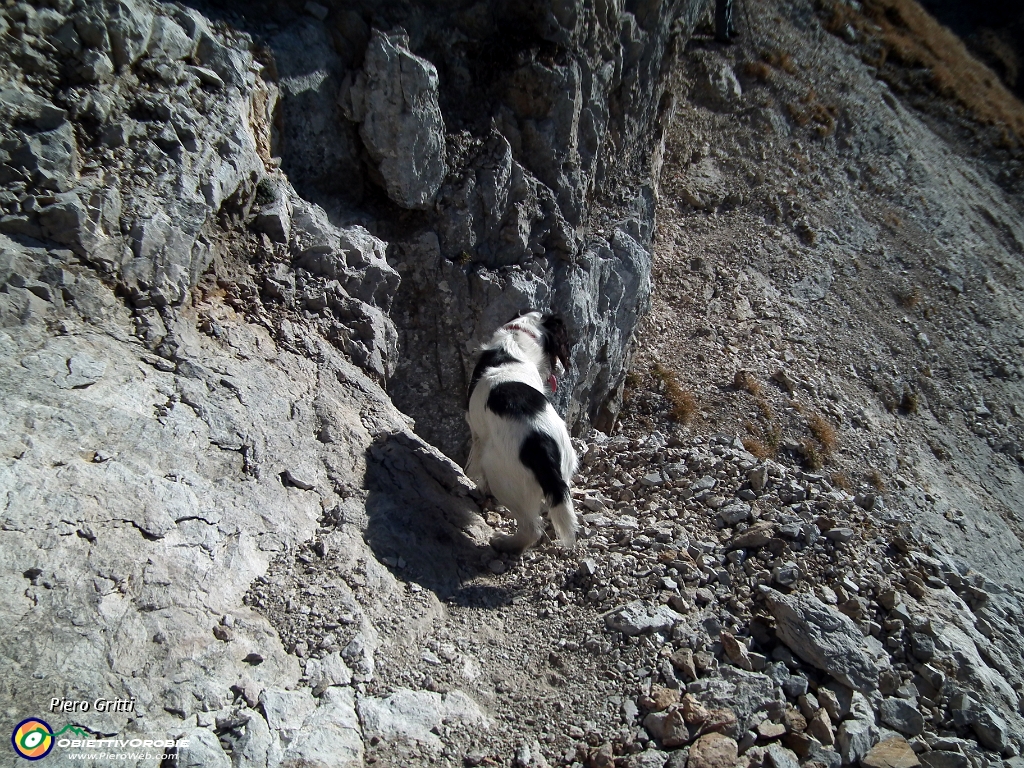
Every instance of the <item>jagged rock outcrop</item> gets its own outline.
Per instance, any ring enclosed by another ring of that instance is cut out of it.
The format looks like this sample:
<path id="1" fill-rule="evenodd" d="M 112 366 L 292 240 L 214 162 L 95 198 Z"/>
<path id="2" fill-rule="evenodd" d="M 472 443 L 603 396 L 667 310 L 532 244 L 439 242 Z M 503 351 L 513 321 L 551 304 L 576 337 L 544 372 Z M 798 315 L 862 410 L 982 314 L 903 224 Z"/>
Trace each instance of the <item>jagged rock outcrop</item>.
<path id="1" fill-rule="evenodd" d="M 150 329 L 149 345 L 158 346 L 164 335 L 151 308 L 181 304 L 222 249 L 215 241 L 222 223 L 251 219 L 275 241 L 291 244 L 287 254 L 306 270 L 334 281 L 328 329 L 340 348 L 382 380 L 394 369 L 397 336 L 387 314 L 398 280 L 384 258 L 384 244 L 354 230 L 339 231 L 314 204 L 299 202 L 287 179 L 274 171 L 272 126 L 280 87 L 268 79 L 277 72 L 256 60 L 245 35 L 215 30 L 208 20 L 192 8 L 141 3 L 87 3 L 66 13 L 23 6 L 11 18 L 28 32 L 53 32 L 54 44 L 30 35 L 7 49 L 9 76 L 0 108 L 5 116 L 0 176 L 6 183 L 0 232 L 59 244 L 121 286 Z M 53 54 L 42 75 L 24 71 L 26 57 Z M 82 62 L 97 57 L 112 57 L 96 76 L 82 74 Z M 346 269 L 310 270 L 312 250 L 322 254 L 317 264 L 340 261 Z"/>
<path id="2" fill-rule="evenodd" d="M 403 208 L 424 209 L 430 207 L 446 173 L 444 154 L 445 129 L 438 103 L 438 79 L 436 70 L 430 62 L 410 53 L 408 35 L 398 33 L 387 35 L 375 29 L 366 50 L 363 66 L 340 95 L 346 117 L 359 125 L 359 134 L 391 199 Z"/>
<path id="3" fill-rule="evenodd" d="M 10 201 L 0 227 L 4 232 L 62 243 L 137 294 L 139 302 L 179 303 L 211 261 L 210 240 L 199 233 L 229 197 L 250 195 L 270 158 L 258 132 L 265 129 L 274 98 L 253 67 L 252 55 L 214 33 L 205 19 L 191 9 L 150 6 L 144 3 L 95 3 L 65 14 L 22 6 L 24 31 L 37 33 L 8 49 L 12 65 L 25 67 L 33 56 L 45 58 L 47 66 L 34 77 L 35 93 L 23 97 L 13 80 L 9 88 L 19 109 L 6 122 L 4 175 L 17 199 Z M 212 133 L 217 142 L 203 140 Z M 63 107 L 52 104 L 55 95 Z"/>
<path id="4" fill-rule="evenodd" d="M 575 341 L 572 368 L 559 390 L 559 405 L 578 432 L 595 423 L 607 429 L 613 423 L 630 352 L 629 338 L 649 299 L 654 190 L 653 163 L 673 101 L 665 92 L 665 73 L 679 39 L 691 28 L 704 3 L 693 0 L 631 6 L 569 2 L 538 10 L 517 2 L 437 9 L 423 15 L 396 3 L 375 3 L 371 27 L 346 4 L 326 4 L 324 23 L 341 43 L 311 64 L 312 51 L 282 43 L 284 32 L 270 39 L 280 72 L 293 71 L 297 62 L 333 78 L 342 59 L 353 62 L 340 94 L 343 123 L 335 139 L 347 156 L 362 154 L 367 178 L 401 208 L 425 209 L 420 217 L 377 218 L 403 279 L 393 314 L 404 353 L 388 386 L 397 405 L 416 418 L 418 432 L 455 459 L 465 457 L 464 394 L 477 345 L 525 306 L 562 311 Z M 315 182 L 305 157 L 320 135 L 311 119 L 306 130 L 281 146 L 284 168 L 295 170 L 294 182 L 301 190 Z M 298 101 L 284 88 L 280 110 L 293 115 L 311 97 L 308 89 Z M 325 94 L 311 111 L 326 116 L 333 106 Z M 316 22 L 306 19 L 297 24 L 311 40 Z M 335 194 L 335 206 L 351 205 L 350 198 Z M 332 211 L 332 203 L 320 196 L 316 200 Z"/>

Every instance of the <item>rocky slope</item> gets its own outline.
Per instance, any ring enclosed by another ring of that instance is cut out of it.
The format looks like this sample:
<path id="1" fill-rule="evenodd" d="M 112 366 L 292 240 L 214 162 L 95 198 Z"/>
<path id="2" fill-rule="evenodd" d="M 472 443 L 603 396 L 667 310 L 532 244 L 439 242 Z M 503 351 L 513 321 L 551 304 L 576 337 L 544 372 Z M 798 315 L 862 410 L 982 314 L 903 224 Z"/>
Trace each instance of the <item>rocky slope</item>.
<path id="1" fill-rule="evenodd" d="M 1020 396 L 1020 156 L 985 142 L 993 135 L 942 104 L 889 89 L 871 66 L 869 26 L 835 27 L 834 8 L 787 1 L 743 10 L 741 43 L 722 49 L 697 30 L 703 3 L 398 3 L 187 5 L 65 1 L 0 8 L 3 138 L 0 148 L 0 331 L 2 470 L 0 688 L 6 728 L 30 716 L 119 739 L 187 738 L 174 763 L 199 766 L 471 765 L 744 768 L 848 765 L 950 768 L 1019 765 L 1023 747 Z M 575 494 L 584 524 L 579 547 L 499 557 L 485 542 L 505 522 L 454 464 L 466 448 L 460 401 L 474 345 L 523 304 L 561 309 L 580 342 L 558 403 L 573 425 L 583 460 Z M 50 699 L 135 699 L 133 711 L 50 713 Z M 109 758 L 99 749 L 86 763 L 157 765 L 160 757 Z M 72 762 L 60 746 L 46 760 Z"/>

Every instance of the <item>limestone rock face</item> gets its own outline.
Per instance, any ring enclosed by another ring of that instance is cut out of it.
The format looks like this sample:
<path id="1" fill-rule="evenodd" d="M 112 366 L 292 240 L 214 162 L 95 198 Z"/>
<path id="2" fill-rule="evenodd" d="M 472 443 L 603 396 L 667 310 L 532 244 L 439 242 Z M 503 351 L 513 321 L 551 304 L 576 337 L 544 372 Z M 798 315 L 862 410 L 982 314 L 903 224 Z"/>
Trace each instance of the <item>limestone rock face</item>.
<path id="1" fill-rule="evenodd" d="M 460 691 L 453 691 L 443 695 L 425 691 L 399 690 L 384 698 L 365 697 L 360 700 L 358 706 L 359 718 L 368 737 L 376 737 L 391 740 L 404 740 L 419 744 L 432 751 L 441 750 L 442 743 L 435 733 L 443 723 L 461 722 L 474 725 L 479 728 L 488 728 L 491 722 L 471 698 Z"/>
<path id="2" fill-rule="evenodd" d="M 103 83 L 77 100 L 63 121 L 58 120 L 60 111 L 39 94 L 9 93 L 17 111 L 28 121 L 4 122 L 5 138 L 15 149 L 5 158 L 0 178 L 24 178 L 38 201 L 27 213 L 4 216 L 0 231 L 62 243 L 122 283 L 142 300 L 159 304 L 179 303 L 209 264 L 213 254 L 201 230 L 233 195 L 243 204 L 263 173 L 269 144 L 268 104 L 273 100 L 267 82 L 250 70 L 253 58 L 246 50 L 229 48 L 197 13 L 154 9 L 142 1 L 90 5 L 90 24 L 101 25 L 98 39 L 110 45 L 113 65 L 102 79 L 114 81 L 114 87 Z M 89 140 L 105 148 L 102 173 L 94 158 L 90 169 L 82 169 L 71 120 L 80 125 L 84 118 L 90 124 Z M 134 79 L 133 67 L 160 77 L 163 87 L 134 94 L 116 85 Z M 80 48 L 60 60 L 60 65 L 71 74 L 91 52 Z M 198 66 L 188 68 L 179 60 L 193 51 Z"/>
<path id="3" fill-rule="evenodd" d="M 263 688 L 282 688 L 295 684 L 299 669 L 265 619 L 242 604 L 243 596 L 274 555 L 311 537 L 326 506 L 351 507 L 336 491 L 360 485 L 363 458 L 375 435 L 405 431 L 408 424 L 371 380 L 328 344 L 307 336 L 297 342 L 318 348 L 319 363 L 279 347 L 262 328 L 245 323 L 227 307 L 206 306 L 221 333 L 220 340 L 197 331 L 191 313 L 166 315 L 168 330 L 178 341 L 172 358 L 151 354 L 134 338 L 128 309 L 88 270 L 72 266 L 46 302 L 27 290 L 10 287 L 0 297 L 4 459 L 0 474 L 4 498 L 0 567 L 14 600 L 0 655 L 5 679 L 38 676 L 49 697 L 137 699 L 135 714 L 87 712 L 80 724 L 102 734 L 174 725 L 201 709 L 218 710 L 231 703 L 230 688 L 244 676 Z M 29 276 L 61 257 L 41 249 L 26 249 L 3 237 L 0 250 Z M 57 668 L 72 649 L 77 662 L 74 678 L 51 678 L 41 670 Z M 193 751 L 196 765 L 226 761 Z M 51 336 L 46 323 L 61 323 L 68 335 Z M 330 443 L 320 439 L 325 421 L 331 422 Z M 331 672 L 333 684 L 345 681 L 344 670 Z M 218 620 L 231 614 L 230 633 Z M 182 671 L 183 659 L 202 661 Z M 215 748 L 198 739 L 194 750 Z M 358 537 L 346 546 L 366 547 Z"/>

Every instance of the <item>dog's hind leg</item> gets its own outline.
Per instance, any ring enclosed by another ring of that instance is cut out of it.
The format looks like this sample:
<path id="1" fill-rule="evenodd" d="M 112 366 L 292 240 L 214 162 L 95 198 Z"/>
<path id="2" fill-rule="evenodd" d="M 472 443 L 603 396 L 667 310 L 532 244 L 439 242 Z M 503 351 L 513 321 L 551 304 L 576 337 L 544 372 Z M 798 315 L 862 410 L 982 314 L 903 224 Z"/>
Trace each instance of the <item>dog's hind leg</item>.
<path id="1" fill-rule="evenodd" d="M 562 475 L 562 453 L 556 441 L 549 435 L 540 431 L 533 431 L 523 442 L 520 452 L 520 459 L 524 465 L 530 469 L 549 505 L 551 522 L 563 545 L 569 548 L 575 544 L 577 524 L 569 487 Z"/>
<path id="2" fill-rule="evenodd" d="M 490 544 L 496 550 L 506 552 L 520 552 L 537 543 L 543 534 L 543 521 L 538 512 L 529 513 L 511 509 L 512 515 L 517 524 L 516 533 L 511 535 L 496 536 L 491 539 Z"/>

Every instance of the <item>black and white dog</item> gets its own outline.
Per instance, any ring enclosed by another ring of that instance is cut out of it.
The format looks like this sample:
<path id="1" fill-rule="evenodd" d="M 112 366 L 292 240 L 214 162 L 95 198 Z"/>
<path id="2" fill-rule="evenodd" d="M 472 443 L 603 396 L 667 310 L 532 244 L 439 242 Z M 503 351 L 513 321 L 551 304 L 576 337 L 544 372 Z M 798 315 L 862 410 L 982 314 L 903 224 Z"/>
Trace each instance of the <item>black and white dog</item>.
<path id="1" fill-rule="evenodd" d="M 577 458 L 564 423 L 547 398 L 546 391 L 555 389 L 556 377 L 568 367 L 568 337 L 561 317 L 531 310 L 499 328 L 482 351 L 469 387 L 469 408 L 467 417 L 472 433 L 472 444 L 465 472 L 483 493 L 490 493 L 511 512 L 517 523 L 516 534 L 492 538 L 491 545 L 501 551 L 520 551 L 535 544 L 543 536 L 542 506 L 546 500 L 551 521 L 563 546 L 573 546 L 578 526 L 568 485 L 577 467 Z"/>

